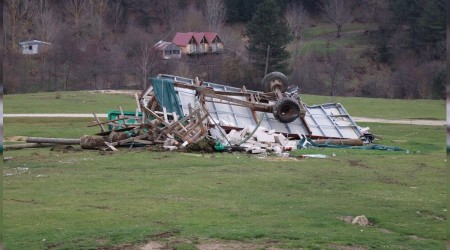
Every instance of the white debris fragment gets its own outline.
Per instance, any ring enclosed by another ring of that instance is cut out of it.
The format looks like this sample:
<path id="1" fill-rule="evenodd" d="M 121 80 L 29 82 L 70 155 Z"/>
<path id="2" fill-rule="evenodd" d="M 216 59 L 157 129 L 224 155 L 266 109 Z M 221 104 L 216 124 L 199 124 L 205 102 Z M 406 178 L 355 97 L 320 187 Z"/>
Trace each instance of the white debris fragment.
<path id="1" fill-rule="evenodd" d="M 281 156 L 285 152 L 295 150 L 299 142 L 298 140 L 290 140 L 280 133 L 275 132 L 275 130 L 269 130 L 259 127 L 256 130 L 256 127 L 248 124 L 245 128 L 239 131 L 234 129 L 230 130 L 227 134 L 221 127 L 217 126 L 214 128 L 209 129 L 211 137 L 218 141 L 223 145 L 228 146 L 235 145 L 239 146 L 248 153 L 259 154 L 271 152 Z"/>
<path id="2" fill-rule="evenodd" d="M 278 134 L 274 135 L 274 138 L 275 142 L 276 142 L 280 144 L 282 145 L 280 146 L 285 146 L 285 145 L 289 140 L 282 134 Z"/>
<path id="3" fill-rule="evenodd" d="M 265 153 L 268 151 L 265 149 L 259 148 L 255 148 L 251 150 L 252 155 L 253 154 L 258 154 Z"/>
<path id="4" fill-rule="evenodd" d="M 300 156 L 302 157 L 300 158 L 327 158 L 327 155 L 321 154 L 304 154 Z"/>
<path id="5" fill-rule="evenodd" d="M 175 146 L 163 146 L 166 150 L 170 150 L 171 151 L 175 150 L 178 148 Z"/>
<path id="6" fill-rule="evenodd" d="M 255 133 L 257 141 L 266 143 L 275 142 L 274 136 L 267 133 L 264 133 L 260 131 L 258 131 Z"/>

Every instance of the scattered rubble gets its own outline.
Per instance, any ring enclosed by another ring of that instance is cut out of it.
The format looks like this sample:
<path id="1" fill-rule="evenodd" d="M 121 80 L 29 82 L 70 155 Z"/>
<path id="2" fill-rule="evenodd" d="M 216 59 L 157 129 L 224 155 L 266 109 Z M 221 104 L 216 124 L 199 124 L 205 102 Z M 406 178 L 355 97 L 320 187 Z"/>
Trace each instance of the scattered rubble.
<path id="1" fill-rule="evenodd" d="M 207 137 L 209 142 L 214 141 L 216 145 L 209 144 L 207 151 L 213 148 L 218 151 L 227 150 L 238 150 L 256 154 L 271 152 L 278 154 L 311 146 L 311 139 L 316 139 L 321 143 L 349 145 L 363 145 L 367 138 L 363 134 L 369 134 L 368 128 L 359 129 L 340 104 L 329 104 L 308 107 L 301 101 L 296 88 L 287 88 L 287 78 L 279 72 L 272 72 L 262 81 L 266 92 L 249 91 L 244 87 L 239 89 L 227 86 L 199 81 L 199 80 L 167 75 L 159 75 L 151 80 L 151 86 L 140 95 L 135 94 L 137 108 L 135 112 L 124 112 L 120 106 L 117 112 L 108 114 L 108 121 L 102 122 L 94 113 L 95 121 L 89 126 L 98 126 L 102 131 L 94 136 L 84 136 L 81 140 L 82 148 L 117 150 L 116 146 L 161 145 L 165 150 L 193 149 L 197 143 Z"/>

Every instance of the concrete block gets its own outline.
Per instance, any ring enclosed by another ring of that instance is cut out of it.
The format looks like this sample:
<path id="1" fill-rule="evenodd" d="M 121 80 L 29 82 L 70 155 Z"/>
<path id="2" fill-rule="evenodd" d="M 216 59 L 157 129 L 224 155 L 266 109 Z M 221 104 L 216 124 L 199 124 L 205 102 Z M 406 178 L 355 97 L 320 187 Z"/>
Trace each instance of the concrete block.
<path id="1" fill-rule="evenodd" d="M 258 148 L 260 149 L 254 148 L 256 149 L 252 149 L 251 152 L 253 154 L 258 154 L 267 152 L 267 150 L 265 149 Z"/>
<path id="2" fill-rule="evenodd" d="M 274 137 L 275 142 L 279 143 L 280 145 L 285 146 L 285 145 L 289 140 L 282 134 L 275 134 Z"/>
<path id="3" fill-rule="evenodd" d="M 275 142 L 275 140 L 273 135 L 270 135 L 266 133 L 263 133 L 259 131 L 256 133 L 255 133 L 257 141 L 266 143 Z"/>

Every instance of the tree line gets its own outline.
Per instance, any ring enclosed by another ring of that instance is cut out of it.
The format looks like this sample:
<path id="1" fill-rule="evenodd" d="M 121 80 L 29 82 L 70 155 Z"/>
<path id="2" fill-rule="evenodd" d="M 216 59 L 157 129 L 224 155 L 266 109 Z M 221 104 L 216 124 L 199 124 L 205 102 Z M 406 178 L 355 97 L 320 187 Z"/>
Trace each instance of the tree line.
<path id="1" fill-rule="evenodd" d="M 444 0 L 228 0 L 58 0 L 6 0 L 3 7 L 4 25 L 4 89 L 6 93 L 115 88 L 146 88 L 148 77 L 161 73 L 198 77 L 204 80 L 237 86 L 245 85 L 249 88 L 260 89 L 259 82 L 267 71 L 281 71 L 305 93 L 331 95 L 363 96 L 397 98 L 442 98 L 445 90 L 445 4 Z M 181 60 L 162 60 L 151 47 L 160 40 L 171 41 L 175 32 L 204 31 L 217 32 L 225 45 L 225 52 L 219 55 L 195 56 L 183 56 Z M 335 28 L 334 42 L 341 39 L 343 28 L 352 23 L 364 24 L 364 36 L 372 46 L 355 54 L 347 47 L 337 47 L 314 50 L 300 54 L 295 51 L 303 43 L 307 30 L 323 23 L 332 24 Z M 49 49 L 35 56 L 20 55 L 19 42 L 33 39 L 52 43 Z"/>

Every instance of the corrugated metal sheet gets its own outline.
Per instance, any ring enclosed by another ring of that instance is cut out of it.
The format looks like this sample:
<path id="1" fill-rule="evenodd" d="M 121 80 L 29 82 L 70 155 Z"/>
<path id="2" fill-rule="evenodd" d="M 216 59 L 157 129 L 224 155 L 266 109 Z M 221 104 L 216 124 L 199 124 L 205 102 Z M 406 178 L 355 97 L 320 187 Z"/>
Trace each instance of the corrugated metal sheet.
<path id="1" fill-rule="evenodd" d="M 326 104 L 317 105 L 311 106 L 306 106 L 307 111 L 304 120 L 311 132 L 311 137 L 341 138 L 356 139 L 360 138 L 363 134 L 358 128 L 357 124 L 353 120 L 342 105 L 338 103 L 328 103 Z"/>
<path id="2" fill-rule="evenodd" d="M 314 138 L 339 138 L 358 139 L 363 135 L 358 128 L 357 124 L 352 120 L 350 116 L 342 105 L 338 103 L 329 103 L 325 104 L 310 106 L 305 105 L 306 109 L 306 114 L 304 119 L 297 119 L 293 122 L 289 123 L 282 123 L 275 119 L 272 113 L 256 112 L 258 117 L 263 117 L 261 127 L 281 133 L 304 135 Z M 249 125 L 256 126 L 256 122 L 250 108 L 237 105 L 237 104 L 209 97 L 206 97 L 206 108 L 215 122 L 225 124 L 236 127 L 243 128 Z M 189 89 L 174 87 L 178 97 L 181 108 L 186 115 L 188 112 L 188 104 L 193 104 L 196 100 L 195 91 Z M 241 92 L 241 89 L 233 87 L 207 82 L 203 82 L 203 84 L 219 91 Z M 188 84 L 193 84 L 193 79 L 169 75 L 159 75 L 158 77 L 169 79 Z M 251 93 L 258 93 L 255 91 L 247 91 Z M 241 97 L 243 101 L 246 97 Z"/>

